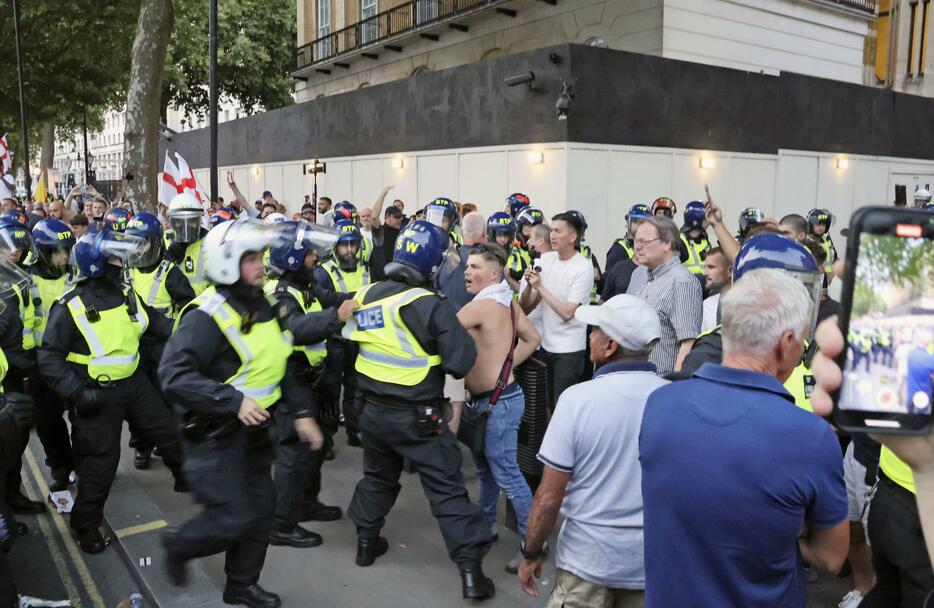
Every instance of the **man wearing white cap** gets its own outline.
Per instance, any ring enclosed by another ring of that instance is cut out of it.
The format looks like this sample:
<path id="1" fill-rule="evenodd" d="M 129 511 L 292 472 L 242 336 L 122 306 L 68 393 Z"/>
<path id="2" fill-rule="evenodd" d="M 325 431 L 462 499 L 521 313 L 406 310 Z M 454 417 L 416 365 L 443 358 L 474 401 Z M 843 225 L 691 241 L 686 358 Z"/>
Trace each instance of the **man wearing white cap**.
<path id="1" fill-rule="evenodd" d="M 556 560 L 558 572 L 548 608 L 606 606 L 625 608 L 643 605 L 645 580 L 643 552 L 643 510 L 639 456 L 639 434 L 646 400 L 654 390 L 669 383 L 657 375 L 655 366 L 647 360 L 662 333 L 656 310 L 643 300 L 631 295 L 618 295 L 599 306 L 580 306 L 575 313 L 576 320 L 594 327 L 590 336 L 590 357 L 597 370 L 592 380 L 567 388 L 559 400 L 537 457 L 545 464 L 542 480 L 537 490 L 528 522 L 519 577 L 524 592 L 537 597 L 538 591 L 534 578 L 541 576 L 540 551 L 554 527 L 559 511 L 565 519 L 558 538 Z"/>

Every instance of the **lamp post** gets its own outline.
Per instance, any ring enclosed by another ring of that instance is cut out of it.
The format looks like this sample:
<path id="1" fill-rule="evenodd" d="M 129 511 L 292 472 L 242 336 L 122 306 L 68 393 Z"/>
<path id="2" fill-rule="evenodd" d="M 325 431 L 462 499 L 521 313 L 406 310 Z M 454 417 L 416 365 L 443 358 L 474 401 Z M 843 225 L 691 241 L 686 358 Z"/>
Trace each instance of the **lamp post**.
<path id="1" fill-rule="evenodd" d="M 12 5 L 15 36 L 15 49 L 16 53 L 18 86 L 20 109 L 21 126 L 23 138 L 24 167 L 26 196 L 27 200 L 32 200 L 29 152 L 29 133 L 23 87 L 23 66 L 21 48 L 21 34 L 19 24 L 19 10 L 17 0 L 12 0 Z"/>
<path id="2" fill-rule="evenodd" d="M 212 202 L 218 200 L 218 159 L 217 152 L 218 142 L 217 65 L 217 31 L 218 27 L 217 20 L 217 0 L 209 0 L 210 4 L 209 17 L 209 103 L 210 125 L 210 194 Z"/>

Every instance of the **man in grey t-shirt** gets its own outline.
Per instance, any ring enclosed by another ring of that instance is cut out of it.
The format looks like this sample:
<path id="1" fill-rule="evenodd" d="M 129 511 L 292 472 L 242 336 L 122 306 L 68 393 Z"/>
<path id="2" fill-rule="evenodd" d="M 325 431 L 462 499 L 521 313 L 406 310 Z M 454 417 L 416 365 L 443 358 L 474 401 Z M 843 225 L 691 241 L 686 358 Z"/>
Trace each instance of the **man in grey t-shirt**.
<path id="1" fill-rule="evenodd" d="M 570 387 L 561 395 L 537 457 L 544 463 L 543 476 L 535 497 L 522 550 L 524 559 L 519 571 L 520 584 L 528 595 L 539 595 L 534 577 L 541 575 L 541 549 L 554 527 L 559 511 L 566 518 L 558 538 L 556 561 L 558 569 L 555 587 L 547 607 L 561 607 L 573 597 L 603 597 L 609 606 L 642 606 L 645 582 L 642 529 L 643 513 L 638 441 L 644 406 L 649 394 L 666 383 L 647 360 L 662 332 L 656 309 L 638 297 L 618 294 L 600 306 L 581 306 L 575 313 L 576 319 L 593 327 L 590 339 L 591 361 L 599 367 L 593 380 Z"/>

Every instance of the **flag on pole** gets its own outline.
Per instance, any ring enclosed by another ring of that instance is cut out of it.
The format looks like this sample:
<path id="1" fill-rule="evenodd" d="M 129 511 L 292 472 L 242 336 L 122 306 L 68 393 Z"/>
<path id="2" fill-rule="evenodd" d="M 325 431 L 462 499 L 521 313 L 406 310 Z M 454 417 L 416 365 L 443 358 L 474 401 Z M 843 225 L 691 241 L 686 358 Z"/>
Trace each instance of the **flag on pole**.
<path id="1" fill-rule="evenodd" d="M 179 187 L 181 180 L 178 168 L 172 160 L 167 151 L 164 163 L 164 169 L 160 177 L 159 191 L 158 196 L 158 202 L 167 206 L 175 196 L 182 191 Z"/>
<path id="2" fill-rule="evenodd" d="M 11 172 L 13 163 L 13 156 L 11 151 L 9 148 L 7 140 L 7 133 L 4 133 L 0 141 L 0 168 L 2 168 L 2 173 L 6 174 Z"/>
<path id="3" fill-rule="evenodd" d="M 179 174 L 181 178 L 180 185 L 182 188 L 180 192 L 190 191 L 206 210 L 210 205 L 210 199 L 190 168 L 187 162 L 181 155 L 176 152 L 176 158 Z"/>
<path id="4" fill-rule="evenodd" d="M 36 190 L 33 194 L 33 200 L 39 202 L 46 202 L 48 198 L 46 182 L 47 178 L 47 174 L 46 170 L 42 170 L 39 176 L 38 185 Z"/>

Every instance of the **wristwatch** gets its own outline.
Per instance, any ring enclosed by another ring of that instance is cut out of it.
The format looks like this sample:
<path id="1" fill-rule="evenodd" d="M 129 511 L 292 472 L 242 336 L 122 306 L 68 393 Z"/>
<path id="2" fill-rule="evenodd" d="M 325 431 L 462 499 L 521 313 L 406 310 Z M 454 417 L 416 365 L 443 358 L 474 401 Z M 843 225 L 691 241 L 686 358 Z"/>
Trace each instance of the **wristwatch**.
<path id="1" fill-rule="evenodd" d="M 520 551 L 522 555 L 525 560 L 534 561 L 539 559 L 544 553 L 544 547 L 539 549 L 535 551 L 528 551 L 526 546 L 526 542 L 523 538 L 520 545 Z"/>

